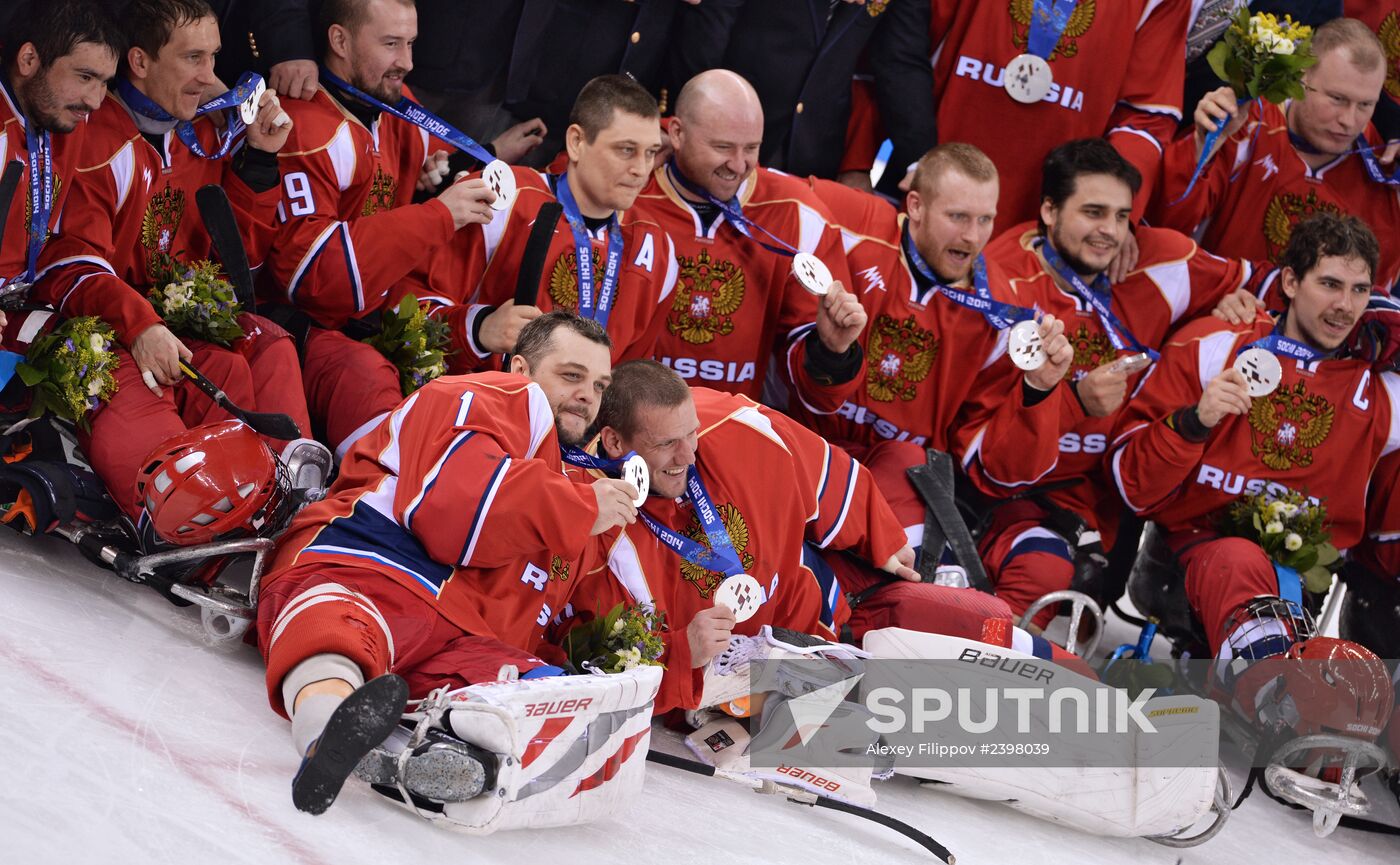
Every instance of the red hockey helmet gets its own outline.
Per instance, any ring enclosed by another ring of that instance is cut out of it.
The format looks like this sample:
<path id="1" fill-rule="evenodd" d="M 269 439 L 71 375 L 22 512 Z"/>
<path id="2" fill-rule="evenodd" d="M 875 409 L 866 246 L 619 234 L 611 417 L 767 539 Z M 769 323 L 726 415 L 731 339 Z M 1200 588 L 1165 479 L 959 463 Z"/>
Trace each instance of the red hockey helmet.
<path id="1" fill-rule="evenodd" d="M 290 507 L 288 479 L 279 459 L 251 428 L 238 421 L 225 421 L 188 429 L 162 442 L 149 456 L 137 478 L 137 495 L 144 505 L 156 533 L 166 541 L 183 547 L 233 537 L 262 534 L 280 529 Z"/>
<path id="2" fill-rule="evenodd" d="M 1293 670 L 1287 674 L 1287 688 L 1299 712 L 1299 721 L 1295 731 L 1301 735 L 1317 733 L 1337 733 L 1374 742 L 1388 722 L 1394 705 L 1392 684 L 1385 663 L 1368 649 L 1352 641 L 1323 637 L 1315 637 L 1292 646 L 1285 656 Z"/>

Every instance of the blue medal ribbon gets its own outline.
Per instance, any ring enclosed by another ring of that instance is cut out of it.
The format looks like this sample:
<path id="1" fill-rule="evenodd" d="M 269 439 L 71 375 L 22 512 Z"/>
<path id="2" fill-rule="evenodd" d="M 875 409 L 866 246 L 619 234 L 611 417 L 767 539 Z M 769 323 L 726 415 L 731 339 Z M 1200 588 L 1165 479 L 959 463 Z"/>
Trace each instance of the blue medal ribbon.
<path id="1" fill-rule="evenodd" d="M 763 248 L 775 254 L 792 257 L 799 253 L 798 249 L 751 220 L 743 214 L 737 195 L 728 202 L 721 201 L 705 189 L 686 178 L 672 158 L 666 165 L 667 174 L 674 183 L 720 210 L 737 231 Z M 755 235 L 754 231 L 760 232 L 774 243 L 765 242 Z"/>
<path id="2" fill-rule="evenodd" d="M 319 69 L 321 79 L 354 98 L 382 111 L 416 126 L 466 152 L 483 165 L 490 163 L 496 158 L 476 141 L 422 106 L 405 96 L 392 106 L 342 80 L 323 66 Z"/>
<path id="3" fill-rule="evenodd" d="M 1278 356 L 1293 358 L 1308 363 L 1323 357 L 1325 354 L 1276 332 L 1244 346 L 1236 352 L 1237 356 L 1250 349 L 1257 348 L 1265 350 Z"/>
<path id="4" fill-rule="evenodd" d="M 564 462 L 583 468 L 596 469 L 611 475 L 617 475 L 627 460 L 636 455 L 636 451 L 630 451 L 620 459 L 610 459 L 592 454 L 578 447 L 566 447 L 561 449 L 561 457 Z"/>
<path id="5" fill-rule="evenodd" d="M 1230 117 L 1219 120 L 1216 129 L 1207 133 L 1202 143 L 1202 150 L 1187 187 L 1181 195 L 1169 203 L 1169 206 L 1177 204 L 1189 196 L 1194 188 L 1212 155 L 1217 142 L 1230 122 Z M 1241 108 L 1252 101 L 1249 97 L 1237 99 L 1237 106 Z M 1257 126 L 1255 132 L 1256 137 L 1259 130 Z"/>
<path id="6" fill-rule="evenodd" d="M 639 516 L 658 539 L 688 562 L 709 570 L 732 576 L 744 573 L 741 560 L 699 476 L 697 469 L 692 464 L 687 473 L 687 496 L 694 507 L 709 542 L 709 548 L 664 526 L 643 510 L 638 511 Z"/>
<path id="7" fill-rule="evenodd" d="M 52 211 L 54 192 L 54 177 L 50 134 L 47 130 L 35 132 L 33 122 L 26 122 L 26 138 L 29 161 L 29 187 L 31 214 L 27 247 L 26 268 L 22 281 L 32 284 L 36 277 L 38 258 L 47 238 L 50 215 Z"/>
<path id="8" fill-rule="evenodd" d="M 139 90 L 126 77 L 118 76 L 116 85 L 118 93 L 126 105 L 137 113 L 151 120 L 162 123 L 175 122 L 175 131 L 180 140 L 199 158 L 214 160 L 221 159 L 229 153 L 238 137 L 246 128 L 238 108 L 251 97 L 256 87 L 263 79 L 256 73 L 248 72 L 243 75 L 232 89 L 196 108 L 196 117 L 220 111 L 225 113 L 225 127 L 219 134 L 220 145 L 216 152 L 209 154 L 204 150 L 191 121 L 179 121 Z"/>
<path id="9" fill-rule="evenodd" d="M 1400 186 L 1400 167 L 1397 167 L 1395 174 L 1387 177 L 1374 154 L 1377 147 L 1370 144 L 1363 135 L 1358 135 L 1355 141 L 1356 147 L 1335 155 L 1339 158 L 1353 153 L 1359 155 L 1368 174 L 1373 181 L 1385 185 Z M 1288 132 L 1290 143 L 1301 152 L 1320 156 L 1323 152 L 1314 147 L 1304 138 L 1291 130 Z"/>
<path id="10" fill-rule="evenodd" d="M 935 289 L 945 295 L 951 300 L 969 309 L 982 313 L 991 326 L 998 330 L 1005 330 L 1020 321 L 1036 319 L 1037 315 L 1034 310 L 1000 302 L 991 297 L 984 258 L 980 253 L 974 263 L 972 274 L 975 296 L 946 285 L 933 271 L 923 258 L 906 232 L 903 240 L 904 252 L 917 272 L 934 285 Z"/>
<path id="11" fill-rule="evenodd" d="M 557 178 L 555 191 L 574 239 L 578 292 L 578 312 L 581 317 L 595 321 L 605 329 L 614 303 L 624 248 L 621 226 L 615 211 L 611 216 L 607 229 L 607 254 L 601 288 L 595 292 L 595 277 L 592 258 L 592 236 L 569 186 L 567 172 Z"/>
<path id="12" fill-rule="evenodd" d="M 1035 0 L 1027 40 L 1027 48 L 1028 52 L 1048 61 L 1049 57 L 1065 30 L 1077 6 L 1077 0 Z"/>
<path id="13" fill-rule="evenodd" d="M 1042 240 L 1038 245 L 1046 262 L 1096 313 L 1114 348 L 1120 352 L 1129 348 L 1134 351 L 1147 354 L 1154 362 L 1160 358 L 1160 353 L 1141 343 L 1112 312 L 1110 290 L 1107 277 L 1101 273 L 1095 280 L 1095 286 L 1091 287 L 1072 269 L 1068 267 L 1049 242 Z"/>

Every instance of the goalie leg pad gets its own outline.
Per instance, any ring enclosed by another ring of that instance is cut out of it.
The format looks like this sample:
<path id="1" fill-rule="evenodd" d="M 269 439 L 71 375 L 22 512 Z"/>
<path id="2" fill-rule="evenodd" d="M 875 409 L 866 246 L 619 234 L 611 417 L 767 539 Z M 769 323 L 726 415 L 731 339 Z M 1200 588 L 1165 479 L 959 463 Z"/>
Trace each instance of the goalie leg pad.
<path id="1" fill-rule="evenodd" d="M 661 667 L 645 666 L 619 674 L 551 677 L 472 685 L 431 698 L 410 720 L 429 719 L 430 724 L 473 746 L 497 755 L 498 769 L 493 785 L 468 801 L 443 803 L 440 810 L 423 808 L 412 801 L 400 803 L 442 827 L 473 834 L 489 834 L 500 830 L 570 825 L 602 820 L 619 812 L 641 788 L 651 730 L 652 705 L 661 681 Z"/>

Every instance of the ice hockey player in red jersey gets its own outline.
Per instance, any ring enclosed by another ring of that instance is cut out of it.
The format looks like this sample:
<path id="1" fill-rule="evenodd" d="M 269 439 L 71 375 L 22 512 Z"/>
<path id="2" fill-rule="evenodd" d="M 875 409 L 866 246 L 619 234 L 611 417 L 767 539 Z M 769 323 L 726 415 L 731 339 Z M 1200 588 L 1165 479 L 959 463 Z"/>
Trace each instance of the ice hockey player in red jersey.
<path id="1" fill-rule="evenodd" d="M 1111 3 L 1088 0 L 1016 0 L 972 3 L 959 0 L 932 0 L 928 3 L 901 3 L 914 26 L 929 26 L 928 53 L 916 59 L 932 65 L 931 83 L 918 65 L 908 65 L 909 74 L 932 84 L 926 107 L 935 112 L 941 136 L 975 144 L 992 158 L 1000 170 L 999 231 L 1036 217 L 1039 183 L 1038 166 L 1052 148 L 1069 140 L 1103 135 L 1149 180 L 1137 202 L 1139 213 L 1157 173 L 1163 146 L 1172 139 L 1180 118 L 1185 64 L 1164 59 L 1183 57 L 1190 0 L 1133 0 Z M 918 154 L 895 154 L 900 169 Z"/>
<path id="2" fill-rule="evenodd" d="M 189 360 L 245 408 L 284 413 L 310 432 L 295 347 L 284 330 L 249 312 L 239 318 L 245 335 L 228 348 L 172 333 L 145 294 L 154 287 L 153 270 L 165 256 L 187 265 L 211 256 L 209 234 L 192 203 L 196 192 L 206 184 L 222 185 L 232 203 L 251 263 L 258 266 L 271 234 L 278 182 L 275 154 L 286 140 L 289 122 L 273 92 L 263 93 L 252 121 L 240 137 L 232 119 L 250 94 L 230 90 L 216 101 L 208 97 L 222 89 L 212 71 L 219 44 L 218 22 L 204 0 L 133 0 L 124 18 L 128 50 L 114 88 L 88 121 L 57 231 L 45 247 L 33 296 L 67 316 L 96 315 L 111 325 L 131 358 L 117 367 L 118 389 L 111 402 L 97 412 L 82 442 L 88 458 L 120 506 L 133 515 L 140 510 L 133 491 L 137 469 L 156 444 L 187 427 L 228 417 L 185 379 L 179 364 Z M 231 116 L 219 130 L 208 116 L 216 110 Z M 290 447 L 320 447 L 300 440 Z"/>
<path id="3" fill-rule="evenodd" d="M 1055 147 L 1043 164 L 1040 225 L 1019 225 L 990 244 L 986 255 L 1008 277 L 1010 303 L 1044 310 L 1062 319 L 1074 354 L 1066 374 L 1070 391 L 1057 427 L 1043 441 L 1056 450 L 1040 477 L 1006 479 L 988 459 L 989 430 L 975 421 L 960 425 L 958 448 L 967 470 L 983 491 L 1000 500 L 1042 485 L 1054 485 L 1053 491 L 996 505 L 982 540 L 983 560 L 999 594 L 1019 615 L 1044 594 L 1069 588 L 1080 551 L 1097 534 L 1106 550 L 1113 545 L 1121 505 L 1102 467 L 1115 417 L 1144 374 L 1144 364 L 1125 371 L 1122 359 L 1144 354 L 1153 356 L 1174 327 L 1213 309 L 1222 298 L 1243 288 L 1253 269 L 1247 264 L 1218 258 L 1175 231 L 1142 227 L 1137 230 L 1138 266 L 1121 281 L 1111 284 L 1105 272 L 1128 236 L 1132 202 L 1140 180 L 1137 170 L 1102 139 L 1082 139 Z M 974 395 L 969 415 L 985 414 L 1003 396 L 990 387 Z M 1042 628 L 1056 613 L 1052 606 L 1040 612 L 1034 622 Z M 996 362 L 1006 377 L 1020 374 L 1006 358 Z"/>
<path id="4" fill-rule="evenodd" d="M 578 562 L 589 536 L 635 519 L 633 486 L 610 478 L 577 485 L 561 474 L 560 445 L 578 444 L 595 415 L 610 373 L 608 336 L 596 324 L 559 311 L 539 318 L 524 329 L 509 371 L 439 379 L 418 390 L 351 448 L 326 498 L 303 511 L 281 539 L 272 570 L 264 579 L 258 611 L 258 641 L 267 664 L 268 695 L 274 710 L 291 717 L 294 745 L 306 758 L 293 789 L 297 806 L 318 813 L 328 806 L 359 759 L 388 736 L 410 695 L 420 699 L 437 687 L 495 681 L 502 665 L 514 665 L 526 677 L 556 673 L 532 653 L 550 619 L 585 581 Z"/>
<path id="5" fill-rule="evenodd" d="M 766 625 L 832 640 L 844 634 L 858 641 L 869 628 L 896 626 L 982 639 L 987 621 L 1010 625 L 1010 611 L 999 600 L 978 591 L 921 583 L 913 568 L 914 554 L 901 523 L 882 496 L 871 473 L 849 455 L 791 419 L 743 397 L 703 388 L 688 388 L 676 374 L 653 362 L 641 361 L 619 365 L 599 413 L 599 455 L 614 461 L 633 451 L 645 458 L 650 470 L 650 494 L 635 523 L 599 536 L 596 567 L 607 567 L 611 579 L 592 583 L 589 592 L 575 592 L 572 612 L 604 614 L 619 602 L 648 604 L 667 615 L 667 668 L 655 710 L 700 707 L 707 664 L 737 636 L 755 636 Z M 890 591 L 891 601 L 877 615 L 853 616 L 844 599 L 845 587 L 822 559 L 845 552 L 908 591 Z M 735 595 L 751 594 L 750 616 L 736 622 Z"/>
<path id="6" fill-rule="evenodd" d="M 1257 260 L 1277 260 L 1297 222 L 1316 212 L 1350 213 L 1367 221 L 1381 241 L 1381 263 L 1374 282 L 1387 291 L 1400 273 L 1400 247 L 1394 235 L 1400 224 L 1400 188 L 1390 176 L 1395 166 L 1379 162 L 1383 152 L 1366 150 L 1381 141 L 1370 124 L 1390 66 L 1378 38 L 1356 19 L 1335 19 L 1318 28 L 1311 41 L 1318 63 L 1303 73 L 1304 96 L 1278 107 L 1261 99 L 1241 107 L 1228 86 L 1207 94 L 1195 109 L 1195 132 L 1168 145 L 1163 161 L 1161 182 L 1152 209 L 1152 223 L 1191 233 L 1202 227 L 1202 245 L 1219 255 Z M 1206 135 L 1225 122 L 1225 132 L 1194 186 L 1188 190 Z"/>
<path id="7" fill-rule="evenodd" d="M 94 0 L 71 0 L 67 2 L 30 2 L 17 18 L 17 29 L 6 34 L 0 83 L 0 167 L 18 161 L 22 168 L 15 196 L 6 205 L 5 231 L 0 239 L 0 296 L 23 300 L 24 284 L 32 284 L 38 273 L 40 251 L 58 220 L 71 180 L 87 118 L 102 104 L 106 83 L 115 74 L 120 36 L 114 23 Z M 31 175 L 31 167 L 38 165 L 37 175 Z"/>
<path id="8" fill-rule="evenodd" d="M 1218 657 L 1254 657 L 1275 653 L 1263 649 L 1291 635 L 1283 623 L 1246 627 L 1240 614 L 1260 598 L 1298 597 L 1297 575 L 1277 571 L 1260 546 L 1251 540 L 1219 535 L 1220 514 L 1241 495 L 1297 493 L 1326 503 L 1331 542 L 1342 551 L 1359 542 L 1365 523 L 1366 492 L 1379 459 L 1400 447 L 1400 375 L 1374 370 L 1368 359 L 1354 356 L 1343 347 L 1367 303 L 1378 258 L 1375 236 L 1357 218 L 1320 214 L 1298 223 L 1281 257 L 1282 292 L 1289 305 L 1277 318 L 1261 312 L 1253 322 L 1235 327 L 1211 318 L 1192 323 L 1173 336 L 1151 376 L 1120 417 L 1110 454 L 1113 479 L 1128 506 L 1158 523 L 1185 571 L 1185 593 Z"/>
<path id="9" fill-rule="evenodd" d="M 501 353 L 510 350 L 521 327 L 542 310 L 566 309 L 603 324 L 612 339 L 614 362 L 651 356 L 676 283 L 677 267 L 673 240 L 653 221 L 637 217 L 631 208 L 648 177 L 660 145 L 657 102 L 640 84 L 625 75 L 596 77 L 582 88 L 573 106 L 566 141 L 569 167 L 560 175 L 545 175 L 529 168 L 512 168 L 516 190 L 507 207 L 493 212 L 491 222 L 459 232 L 430 261 L 427 290 L 408 285 L 404 288 L 436 303 L 436 314 L 449 323 L 456 355 L 449 362 L 454 373 L 499 367 Z M 554 226 L 535 295 L 525 304 L 516 304 L 518 275 L 541 205 L 557 200 L 564 211 Z"/>
<path id="10" fill-rule="evenodd" d="M 678 96 L 668 133 L 674 156 L 656 169 L 633 210 L 637 218 L 657 222 L 675 240 L 680 273 L 654 355 L 690 383 L 759 399 L 763 392 L 771 355 L 802 399 L 817 407 L 838 407 L 856 383 L 862 357 L 857 339 L 867 321 L 863 310 L 847 288 L 851 283 L 840 237 L 824 207 L 804 181 L 756 165 L 763 132 L 761 105 L 753 88 L 736 73 L 711 69 L 688 81 Z M 830 271 L 829 290 L 820 298 L 802 287 L 794 269 L 796 252 L 815 256 Z"/>
<path id="11" fill-rule="evenodd" d="M 325 21 L 322 84 L 310 100 L 291 100 L 284 107 L 296 123 L 279 159 L 282 183 L 278 230 L 259 284 L 265 302 L 286 308 L 268 313 L 300 337 L 308 407 L 321 436 L 340 454 L 402 399 L 398 370 L 373 348 L 340 331 L 348 324 L 382 310 L 396 285 L 469 222 L 486 223 L 494 194 L 480 181 L 453 184 L 435 198 L 419 204 L 410 203 L 429 156 L 439 150 L 426 130 L 381 108 L 404 99 L 403 77 L 412 69 L 412 44 L 418 31 L 417 11 L 410 0 L 331 0 L 323 5 L 321 18 Z"/>

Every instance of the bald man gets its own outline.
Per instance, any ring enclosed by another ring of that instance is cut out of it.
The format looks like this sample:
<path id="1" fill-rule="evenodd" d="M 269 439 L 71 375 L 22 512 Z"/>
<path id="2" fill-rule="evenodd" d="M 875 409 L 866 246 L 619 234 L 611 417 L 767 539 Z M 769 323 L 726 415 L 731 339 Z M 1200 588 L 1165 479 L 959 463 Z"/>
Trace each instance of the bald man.
<path id="1" fill-rule="evenodd" d="M 793 386 L 793 396 L 814 412 L 828 413 L 840 407 L 858 383 L 863 358 L 857 339 L 866 324 L 866 313 L 847 287 L 850 277 L 840 237 L 826 209 L 804 181 L 756 165 L 763 134 L 763 110 L 754 89 L 740 75 L 724 70 L 711 70 L 694 77 L 682 88 L 668 133 L 674 156 L 656 169 L 632 210 L 636 217 L 657 223 L 674 239 L 680 275 L 656 345 L 655 357 L 690 383 L 759 399 L 763 392 L 770 356 L 777 361 L 783 383 Z M 817 256 L 833 277 L 822 296 L 805 289 L 794 274 L 794 255 L 799 252 Z"/>

